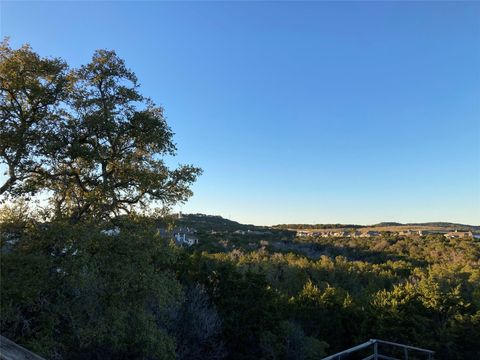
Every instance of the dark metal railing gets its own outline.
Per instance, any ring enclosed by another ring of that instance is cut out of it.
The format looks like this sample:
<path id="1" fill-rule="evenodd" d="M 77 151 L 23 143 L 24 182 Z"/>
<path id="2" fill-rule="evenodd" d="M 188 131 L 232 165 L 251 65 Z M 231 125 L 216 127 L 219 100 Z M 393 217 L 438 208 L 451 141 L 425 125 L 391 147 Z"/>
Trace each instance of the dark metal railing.
<path id="1" fill-rule="evenodd" d="M 45 359 L 33 353 L 12 341 L 0 335 L 0 359 L 3 360 L 45 360 Z"/>
<path id="2" fill-rule="evenodd" d="M 350 354 L 357 352 L 363 349 L 372 348 L 373 353 L 362 359 L 363 360 L 409 360 L 409 354 L 414 353 L 421 354 L 424 359 L 433 360 L 434 351 L 417 347 L 401 344 L 393 342 L 375 339 L 371 339 L 366 342 L 351 348 L 324 358 L 321 360 L 346 360 Z M 399 348 L 403 350 L 403 355 L 399 358 L 385 355 L 379 352 L 379 344 L 389 345 L 390 347 Z"/>

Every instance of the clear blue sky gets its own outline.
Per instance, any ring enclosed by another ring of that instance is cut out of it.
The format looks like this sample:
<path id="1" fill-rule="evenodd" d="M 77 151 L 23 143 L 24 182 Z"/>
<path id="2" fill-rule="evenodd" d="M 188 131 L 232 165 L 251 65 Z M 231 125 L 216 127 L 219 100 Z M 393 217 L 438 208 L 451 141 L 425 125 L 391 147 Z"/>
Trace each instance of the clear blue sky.
<path id="1" fill-rule="evenodd" d="M 195 196 L 180 210 L 222 215 L 242 222 L 268 224 L 291 222 L 312 223 L 346 222 L 367 224 L 382 221 L 418 222 L 423 221 L 449 221 L 480 224 L 480 2 L 384 2 L 380 3 L 250 2 L 20 2 L 1 1 L 1 36 L 10 36 L 13 47 L 28 42 L 39 54 L 64 57 L 73 66 L 88 62 L 94 50 L 100 48 L 114 49 L 138 75 L 145 93 L 164 106 L 179 149 L 178 162 L 197 164 L 205 170 L 194 187 Z"/>

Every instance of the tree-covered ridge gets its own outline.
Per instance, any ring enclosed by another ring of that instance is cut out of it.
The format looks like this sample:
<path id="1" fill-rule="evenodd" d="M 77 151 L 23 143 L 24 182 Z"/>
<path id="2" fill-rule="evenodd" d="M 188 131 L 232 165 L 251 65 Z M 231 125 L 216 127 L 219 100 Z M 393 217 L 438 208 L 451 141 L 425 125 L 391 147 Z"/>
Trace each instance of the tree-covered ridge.
<path id="1" fill-rule="evenodd" d="M 176 223 L 180 225 L 192 227 L 199 231 L 206 231 L 227 232 L 233 232 L 237 230 L 252 230 L 250 231 L 259 230 L 264 230 L 267 228 L 259 226 L 244 224 L 242 224 L 236 221 L 224 218 L 218 215 L 194 214 L 178 214 L 174 216 L 176 219 Z"/>
<path id="2" fill-rule="evenodd" d="M 338 223 L 336 224 L 280 224 L 272 226 L 273 228 L 286 229 L 313 229 L 360 229 L 365 228 L 372 229 L 377 229 L 381 231 L 387 231 L 390 229 L 406 229 L 433 229 L 455 231 L 455 230 L 464 231 L 480 231 L 480 226 L 446 222 L 436 222 L 414 223 L 383 222 L 382 222 L 377 224 L 371 225 L 343 224 Z"/>

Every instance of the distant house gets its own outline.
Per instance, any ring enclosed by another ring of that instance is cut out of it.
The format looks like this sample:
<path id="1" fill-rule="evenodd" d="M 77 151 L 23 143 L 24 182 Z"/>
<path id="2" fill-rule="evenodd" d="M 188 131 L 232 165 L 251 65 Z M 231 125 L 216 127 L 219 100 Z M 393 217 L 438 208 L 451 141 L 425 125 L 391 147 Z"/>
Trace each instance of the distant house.
<path id="1" fill-rule="evenodd" d="M 310 233 L 307 231 L 297 231 L 297 236 L 301 237 L 305 237 L 310 236 Z"/>
<path id="2" fill-rule="evenodd" d="M 453 239 L 451 238 L 474 238 L 474 234 L 470 231 L 453 231 L 455 232 L 450 232 L 443 235 L 447 238 Z"/>
<path id="3" fill-rule="evenodd" d="M 335 237 L 350 237 L 351 235 L 351 233 L 347 231 L 337 231 L 339 232 L 334 232 L 331 234 Z"/>
<path id="4" fill-rule="evenodd" d="M 190 246 L 198 244 L 198 238 L 196 234 L 197 230 L 189 227 L 177 227 L 172 230 L 168 230 L 161 226 L 158 230 L 161 236 L 167 238 L 173 238 L 173 239 L 177 245 L 186 246 Z"/>
<path id="5" fill-rule="evenodd" d="M 368 231 L 363 233 L 359 236 L 362 237 L 372 237 L 379 236 L 380 233 L 377 231 Z"/>
<path id="6" fill-rule="evenodd" d="M 120 233 L 120 229 L 119 227 L 115 227 L 110 229 L 105 229 L 100 232 L 104 234 L 104 235 L 111 236 L 118 236 Z"/>
<path id="7" fill-rule="evenodd" d="M 176 233 L 174 236 L 176 242 L 180 245 L 184 245 L 191 246 L 197 244 L 198 244 L 198 237 L 196 237 L 196 236 L 184 233 Z"/>

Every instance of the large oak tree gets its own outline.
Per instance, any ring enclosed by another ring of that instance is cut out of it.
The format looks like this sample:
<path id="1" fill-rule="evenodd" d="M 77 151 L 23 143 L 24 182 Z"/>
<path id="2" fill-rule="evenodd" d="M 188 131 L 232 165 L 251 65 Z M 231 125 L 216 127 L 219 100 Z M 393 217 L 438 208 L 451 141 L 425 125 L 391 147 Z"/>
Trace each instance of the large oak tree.
<path id="1" fill-rule="evenodd" d="M 77 69 L 70 69 L 62 59 L 41 58 L 28 45 L 14 51 L 5 41 L 0 48 L 0 113 L 1 117 L 0 134 L 0 162 L 5 164 L 7 179 L 1 186 L 0 195 L 15 197 L 42 192 L 48 194 L 55 217 L 68 217 L 74 222 L 90 217 L 106 218 L 157 204 L 167 207 L 175 203 L 185 201 L 191 194 L 190 186 L 201 172 L 199 168 L 187 164 L 171 170 L 164 162 L 165 157 L 175 155 L 176 147 L 173 141 L 173 133 L 166 121 L 163 109 L 141 94 L 136 76 L 113 51 L 99 50 L 94 53 L 91 62 Z"/>

